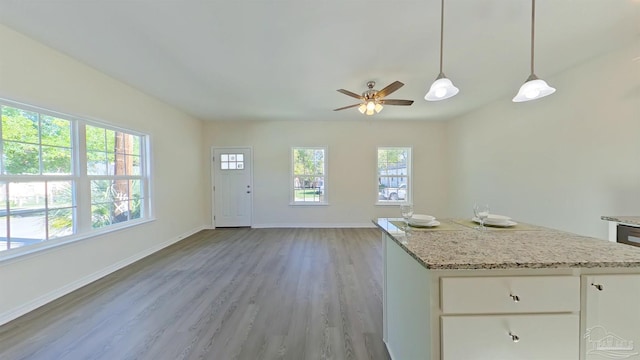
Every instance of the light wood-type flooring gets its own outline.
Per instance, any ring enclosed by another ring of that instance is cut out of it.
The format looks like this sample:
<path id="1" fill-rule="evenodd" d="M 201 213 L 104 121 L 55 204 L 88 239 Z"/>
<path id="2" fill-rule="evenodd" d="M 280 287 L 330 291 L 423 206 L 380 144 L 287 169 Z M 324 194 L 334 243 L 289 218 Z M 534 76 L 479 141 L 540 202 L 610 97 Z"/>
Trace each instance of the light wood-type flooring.
<path id="1" fill-rule="evenodd" d="M 0 359 L 103 359 L 107 360 L 132 359 L 296 359 L 389 359 L 382 338 L 382 255 L 380 233 L 374 229 L 256 229 L 240 228 L 203 231 L 0 327 Z"/>

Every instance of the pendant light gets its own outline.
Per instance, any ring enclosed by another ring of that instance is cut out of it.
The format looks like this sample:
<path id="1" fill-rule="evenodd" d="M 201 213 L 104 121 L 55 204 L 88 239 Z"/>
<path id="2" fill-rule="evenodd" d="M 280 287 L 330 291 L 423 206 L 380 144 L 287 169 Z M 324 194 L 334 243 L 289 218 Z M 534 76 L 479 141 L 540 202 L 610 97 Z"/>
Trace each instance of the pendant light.
<path id="1" fill-rule="evenodd" d="M 441 26 L 440 49 L 440 72 L 438 76 L 431 86 L 424 98 L 428 101 L 440 101 L 455 96 L 459 92 L 458 88 L 454 86 L 450 79 L 445 76 L 443 72 L 443 43 L 444 21 L 444 0 L 441 0 Z"/>
<path id="2" fill-rule="evenodd" d="M 517 94 L 512 101 L 515 102 L 523 102 L 538 99 L 554 93 L 556 89 L 549 86 L 545 81 L 538 78 L 534 72 L 534 45 L 535 23 L 535 0 L 532 0 L 532 10 L 531 33 L 531 73 L 524 84 L 520 88 Z"/>

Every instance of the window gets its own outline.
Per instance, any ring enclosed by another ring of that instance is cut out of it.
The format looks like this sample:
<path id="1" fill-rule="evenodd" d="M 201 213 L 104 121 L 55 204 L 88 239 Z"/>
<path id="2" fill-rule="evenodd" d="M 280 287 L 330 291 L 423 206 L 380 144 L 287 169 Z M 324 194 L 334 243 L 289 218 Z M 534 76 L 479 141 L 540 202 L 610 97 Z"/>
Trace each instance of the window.
<path id="1" fill-rule="evenodd" d="M 220 155 L 220 170 L 240 170 L 244 169 L 244 153 L 224 153 Z"/>
<path id="2" fill-rule="evenodd" d="M 326 180 L 327 170 L 326 158 L 327 150 L 325 147 L 294 147 L 292 150 L 292 204 L 327 204 L 327 184 Z"/>
<path id="3" fill-rule="evenodd" d="M 86 125 L 86 147 L 87 171 L 90 182 L 91 213 L 92 227 L 96 228 L 140 218 L 143 214 L 144 209 L 142 205 L 145 199 L 142 189 L 144 181 L 141 170 L 141 150 L 142 136 L 95 126 Z"/>
<path id="4" fill-rule="evenodd" d="M 377 173 L 378 193 L 377 195 L 379 204 L 396 204 L 400 202 L 411 202 L 411 149 L 407 147 L 380 147 L 377 151 Z"/>
<path id="5" fill-rule="evenodd" d="M 38 244 L 45 241 L 90 233 L 94 229 L 121 222 L 148 217 L 148 176 L 144 166 L 146 157 L 146 136 L 99 126 L 91 122 L 7 101 L 0 101 L 1 124 L 0 135 L 0 251 Z"/>

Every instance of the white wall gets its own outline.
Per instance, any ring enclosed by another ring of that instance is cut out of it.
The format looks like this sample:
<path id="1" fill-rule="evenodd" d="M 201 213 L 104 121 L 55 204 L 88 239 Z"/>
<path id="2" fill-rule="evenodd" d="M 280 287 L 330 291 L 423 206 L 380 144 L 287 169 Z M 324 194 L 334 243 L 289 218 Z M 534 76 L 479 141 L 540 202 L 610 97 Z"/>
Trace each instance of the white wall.
<path id="1" fill-rule="evenodd" d="M 203 123 L 53 50 L 31 40 L 5 27 L 0 26 L 0 43 L 4 50 L 0 52 L 0 97 L 17 101 L 77 116 L 100 120 L 150 134 L 152 149 L 152 185 L 155 221 L 102 236 L 80 241 L 52 249 L 8 260 L 0 260 L 0 324 L 80 286 L 202 228 L 208 220 L 204 214 L 208 206 L 208 198 L 193 189 L 206 189 L 208 176 L 202 142 Z"/>
<path id="2" fill-rule="evenodd" d="M 512 215 L 515 219 L 605 239 L 607 238 L 607 223 L 599 219 L 601 215 L 640 215 L 640 62 L 631 60 L 640 55 L 640 42 L 606 56 L 594 59 L 552 78 L 545 77 L 542 69 L 538 69 L 539 75 L 558 89 L 554 95 L 532 102 L 516 104 L 510 101 L 513 94 L 479 110 L 448 123 L 448 152 L 451 164 L 452 214 L 469 216 L 474 201 L 487 201 L 496 213 Z"/>
<path id="3" fill-rule="evenodd" d="M 399 206 L 376 206 L 377 182 L 377 146 L 408 146 L 413 148 L 413 199 L 417 213 L 428 213 L 438 216 L 446 216 L 448 187 L 445 154 L 445 124 L 437 122 L 403 121 L 381 121 L 378 117 L 363 117 L 362 121 L 342 122 L 307 122 L 301 123 L 293 121 L 269 122 L 216 122 L 205 125 L 205 151 L 210 151 L 210 146 L 252 146 L 254 151 L 254 226 L 372 226 L 371 219 L 378 217 L 399 217 Z M 328 175 L 327 186 L 329 206 L 289 206 L 291 146 L 328 146 Z M 383 111 L 394 111 L 390 108 Z"/>

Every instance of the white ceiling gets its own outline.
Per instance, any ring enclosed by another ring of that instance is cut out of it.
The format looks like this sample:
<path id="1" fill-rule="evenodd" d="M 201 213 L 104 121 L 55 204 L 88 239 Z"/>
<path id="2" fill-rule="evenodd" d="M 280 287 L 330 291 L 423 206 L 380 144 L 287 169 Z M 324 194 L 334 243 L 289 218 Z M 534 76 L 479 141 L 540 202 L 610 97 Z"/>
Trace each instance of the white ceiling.
<path id="1" fill-rule="evenodd" d="M 376 118 L 444 120 L 469 111 L 492 101 L 510 101 L 529 74 L 531 1 L 527 0 L 445 0 L 445 31 L 444 72 L 460 89 L 459 95 L 446 101 L 434 103 L 424 101 L 422 97 L 439 72 L 440 1 L 364 0 L 331 0 L 319 1 L 297 0 L 48 0 L 0 0 L 0 22 L 122 81 L 204 120 L 356 120 L 364 118 L 356 109 L 331 111 L 358 101 L 337 92 L 340 87 L 361 94 L 368 80 L 377 81 L 377 90 L 398 79 L 406 85 L 388 98 L 416 100 L 411 107 L 387 106 Z M 538 0 L 536 6 L 536 74 L 545 80 L 588 59 L 637 41 L 640 37 L 640 0 Z"/>

